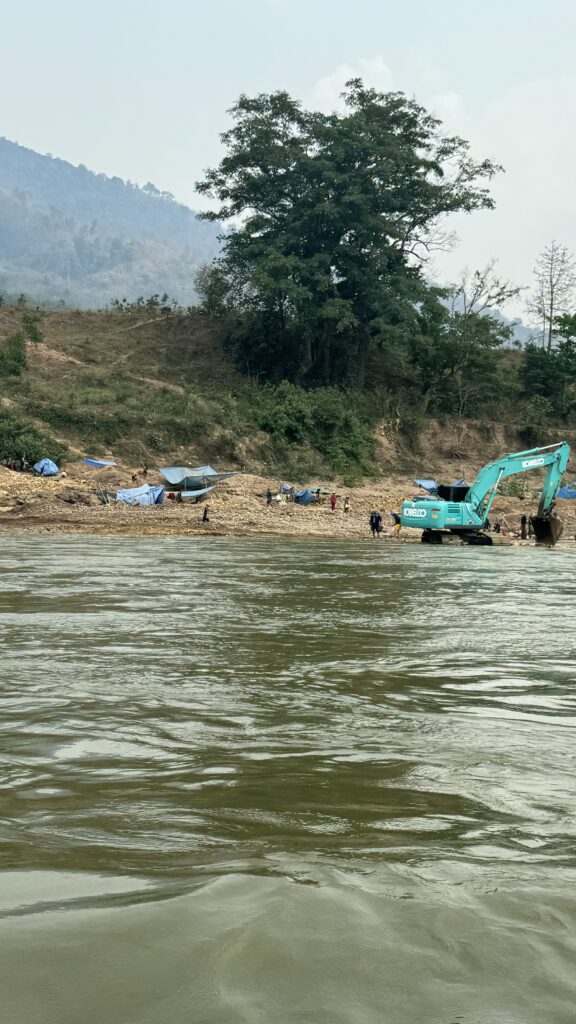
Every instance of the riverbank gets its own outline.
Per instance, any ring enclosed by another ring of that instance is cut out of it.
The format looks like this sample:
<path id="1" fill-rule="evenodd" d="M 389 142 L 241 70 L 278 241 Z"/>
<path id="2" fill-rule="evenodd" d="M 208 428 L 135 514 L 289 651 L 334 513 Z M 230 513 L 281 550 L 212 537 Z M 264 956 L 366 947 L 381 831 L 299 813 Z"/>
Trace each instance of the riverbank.
<path id="1" fill-rule="evenodd" d="M 118 487 L 130 485 L 132 470 L 126 467 L 97 471 L 89 470 L 82 462 L 68 466 L 65 475 L 44 479 L 0 467 L 0 531 L 29 531 L 39 533 L 80 533 L 114 535 L 171 535 L 260 536 L 360 539 L 370 537 L 368 522 L 370 512 L 376 509 L 382 514 L 385 528 L 382 538 L 395 540 L 391 512 L 399 510 L 402 500 L 417 491 L 409 477 L 392 476 L 349 489 L 338 488 L 331 481 L 317 482 L 340 495 L 336 511 L 332 511 L 327 497 L 319 506 L 302 507 L 292 502 L 273 502 L 272 508 L 266 505 L 266 490 L 277 487 L 277 482 L 264 477 L 246 474 L 221 484 L 206 503 L 199 504 L 164 501 L 163 505 L 144 508 L 102 503 L 102 492 L 114 493 Z M 534 511 L 538 501 L 538 493 L 530 491 L 523 497 L 497 497 L 491 518 L 505 520 L 512 533 L 518 534 L 521 515 Z M 563 542 L 573 542 L 576 529 L 576 502 L 559 502 L 559 511 L 564 523 Z M 420 541 L 420 531 L 403 529 L 400 540 L 404 542 Z M 204 524 L 201 519 L 207 503 L 210 521 Z M 344 496 L 350 496 L 350 511 L 344 512 Z M 498 542 L 513 543 L 516 537 L 502 537 Z M 148 481 L 156 484 L 156 473 L 150 472 Z"/>

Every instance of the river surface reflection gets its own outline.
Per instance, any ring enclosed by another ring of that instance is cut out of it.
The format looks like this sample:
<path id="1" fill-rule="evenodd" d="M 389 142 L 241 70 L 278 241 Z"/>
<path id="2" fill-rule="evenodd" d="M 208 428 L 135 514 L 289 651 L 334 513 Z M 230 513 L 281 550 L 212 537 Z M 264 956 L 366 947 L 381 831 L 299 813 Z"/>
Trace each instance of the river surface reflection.
<path id="1" fill-rule="evenodd" d="M 177 538 L 29 537 L 3 537 L 0 572 L 2 817 L 0 828 L 0 989 L 3 1024 L 523 1024 L 572 1024 L 576 1018 L 575 553 L 570 550 L 431 548 L 412 545 Z"/>

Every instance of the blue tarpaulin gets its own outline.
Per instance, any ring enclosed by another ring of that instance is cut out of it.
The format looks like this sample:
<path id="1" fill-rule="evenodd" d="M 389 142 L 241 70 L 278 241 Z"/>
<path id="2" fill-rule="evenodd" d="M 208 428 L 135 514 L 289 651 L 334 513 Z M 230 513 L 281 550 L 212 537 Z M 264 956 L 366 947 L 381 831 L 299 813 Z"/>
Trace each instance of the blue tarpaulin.
<path id="1" fill-rule="evenodd" d="M 281 481 L 280 483 L 281 491 L 284 493 L 289 494 L 293 492 L 293 486 L 285 483 Z"/>
<path id="2" fill-rule="evenodd" d="M 81 460 L 86 464 L 94 468 L 117 467 L 117 462 L 110 460 L 103 460 L 87 457 L 86 457 Z"/>
<path id="3" fill-rule="evenodd" d="M 57 476 L 59 471 L 57 465 L 49 459 L 45 458 L 36 463 L 33 467 L 33 471 L 37 474 L 46 477 Z"/>
<path id="4" fill-rule="evenodd" d="M 139 487 L 119 490 L 116 494 L 116 501 L 120 501 L 130 505 L 136 505 L 145 506 L 161 504 L 163 500 L 165 490 L 163 486 L 155 487 L 146 484 Z"/>
<path id="5" fill-rule="evenodd" d="M 414 481 L 417 485 L 430 493 L 434 493 L 438 490 L 438 485 L 435 480 L 425 479 L 415 479 Z"/>
<path id="6" fill-rule="evenodd" d="M 295 493 L 295 499 L 296 503 L 306 506 L 315 501 L 316 497 L 314 493 L 309 489 L 307 488 Z"/>
<path id="7" fill-rule="evenodd" d="M 194 491 L 208 488 L 223 480 L 228 479 L 238 474 L 234 471 L 219 472 L 210 466 L 191 467 L 163 467 L 158 470 L 164 478 L 172 487 L 184 491 Z"/>
<path id="8" fill-rule="evenodd" d="M 566 485 L 560 488 L 557 493 L 557 497 L 561 499 L 576 499 L 576 480 L 570 485 Z"/>
<path id="9" fill-rule="evenodd" d="M 178 492 L 181 496 L 183 500 L 197 499 L 209 493 L 214 490 L 214 486 L 210 486 L 202 489 L 190 491 L 182 491 Z"/>

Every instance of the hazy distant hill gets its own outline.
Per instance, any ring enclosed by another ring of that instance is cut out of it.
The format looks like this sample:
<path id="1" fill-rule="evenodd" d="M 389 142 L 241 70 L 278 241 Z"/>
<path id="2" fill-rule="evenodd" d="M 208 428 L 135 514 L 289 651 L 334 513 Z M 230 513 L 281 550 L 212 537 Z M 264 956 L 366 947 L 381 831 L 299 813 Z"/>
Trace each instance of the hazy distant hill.
<path id="1" fill-rule="evenodd" d="M 194 298 L 193 277 L 197 266 L 213 258 L 218 248 L 218 226 L 196 220 L 195 213 L 149 183 L 143 188 L 52 157 L 44 156 L 0 137 L 0 294 L 26 293 L 37 300 L 59 300 L 86 307 L 103 306 L 115 298 L 135 298 L 165 292 L 185 304 Z"/>

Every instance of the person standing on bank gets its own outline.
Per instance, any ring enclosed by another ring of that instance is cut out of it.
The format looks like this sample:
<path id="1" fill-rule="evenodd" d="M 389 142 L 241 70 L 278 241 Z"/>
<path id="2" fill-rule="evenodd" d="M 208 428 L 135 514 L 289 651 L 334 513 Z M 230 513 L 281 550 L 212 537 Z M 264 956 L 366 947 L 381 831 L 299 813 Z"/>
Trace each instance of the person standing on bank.
<path id="1" fill-rule="evenodd" d="M 370 515 L 369 523 L 372 534 L 373 539 L 380 539 L 380 534 L 382 530 L 382 517 L 380 513 L 374 510 Z"/>
<path id="2" fill-rule="evenodd" d="M 338 498 L 337 494 L 334 491 L 331 495 L 330 499 L 330 503 L 332 512 L 335 512 Z"/>

